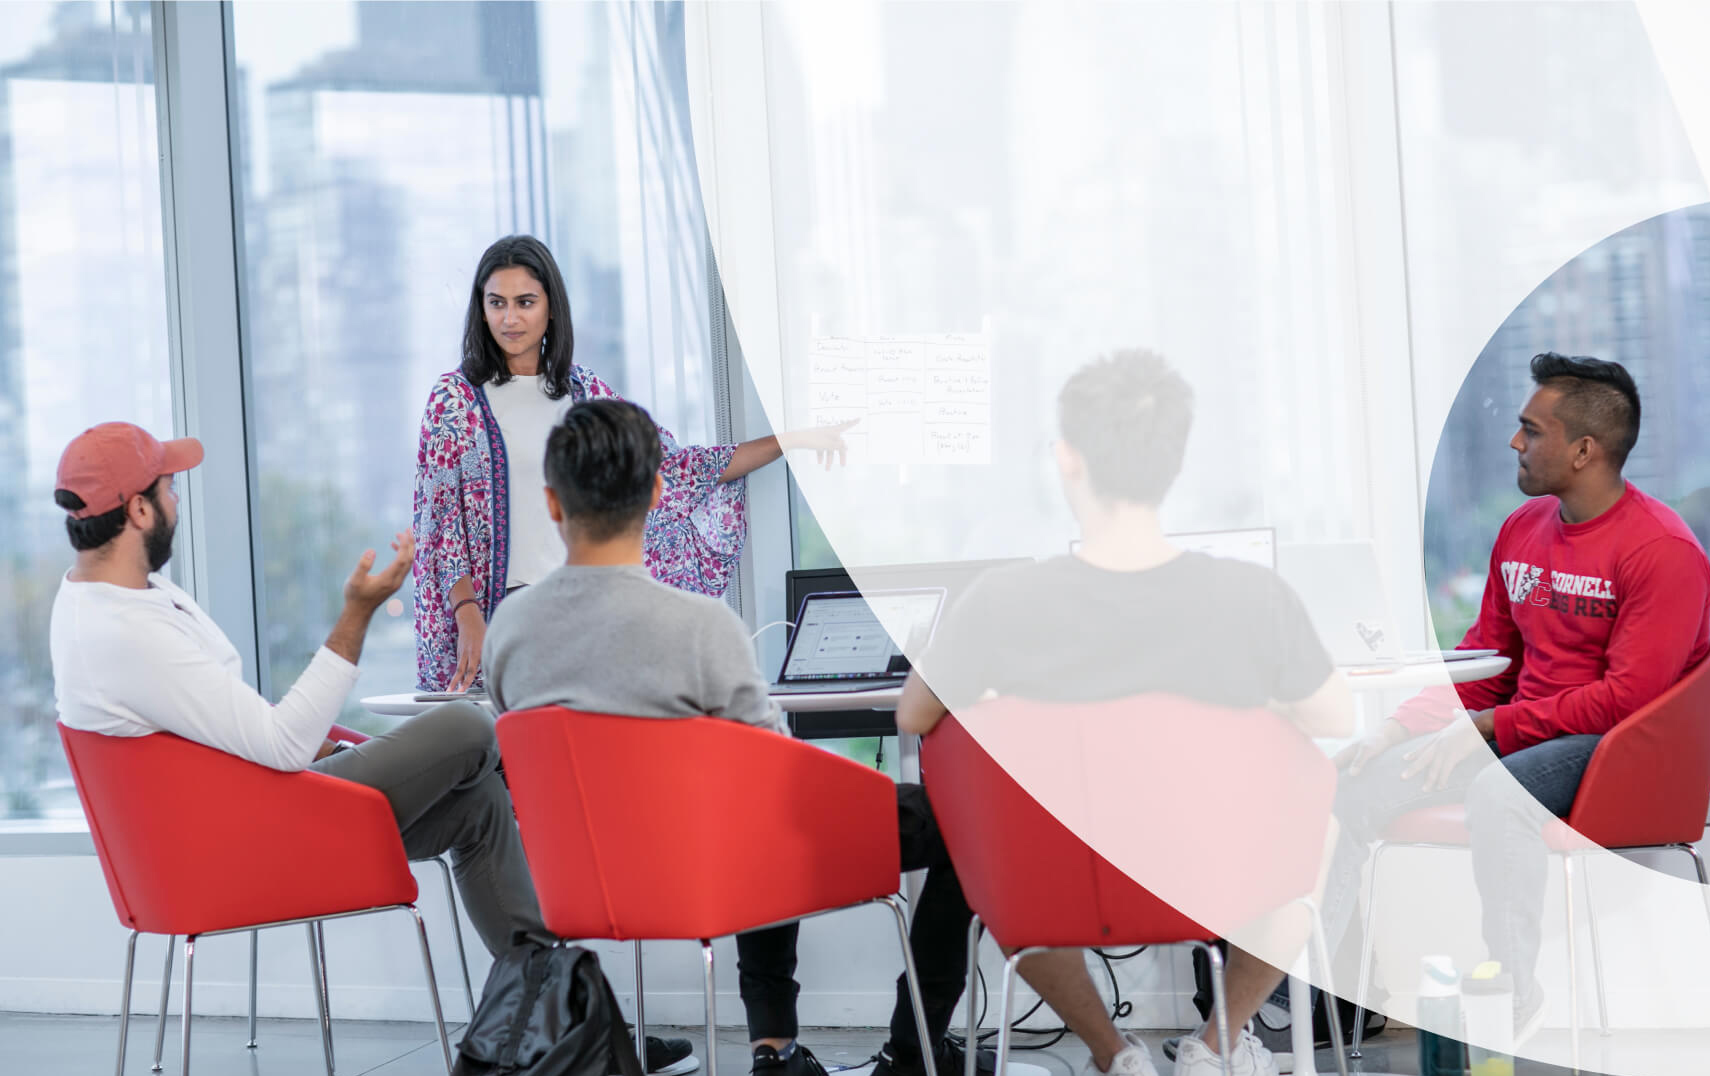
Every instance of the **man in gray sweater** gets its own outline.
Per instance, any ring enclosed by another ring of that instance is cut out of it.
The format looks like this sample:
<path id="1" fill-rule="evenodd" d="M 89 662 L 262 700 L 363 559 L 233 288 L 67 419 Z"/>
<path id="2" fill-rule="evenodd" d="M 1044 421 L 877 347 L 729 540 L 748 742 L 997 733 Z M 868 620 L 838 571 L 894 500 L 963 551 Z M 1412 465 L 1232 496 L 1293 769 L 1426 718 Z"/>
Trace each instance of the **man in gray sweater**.
<path id="1" fill-rule="evenodd" d="M 717 716 L 785 733 L 782 715 L 766 693 L 743 622 L 722 601 L 655 582 L 642 560 L 642 524 L 660 492 L 659 450 L 642 453 L 622 435 L 651 421 L 638 406 L 601 406 L 569 417 L 552 431 L 547 452 L 548 506 L 570 549 L 568 561 L 532 586 L 517 589 L 496 609 L 484 642 L 482 661 L 489 693 L 501 712 L 556 704 L 587 712 L 668 718 Z"/>
<path id="2" fill-rule="evenodd" d="M 758 670 L 743 624 L 728 607 L 711 598 L 672 589 L 653 580 L 643 563 L 643 534 L 648 512 L 659 503 L 661 456 L 656 428 L 644 410 L 628 402 L 605 398 L 576 403 L 552 430 L 544 453 L 547 506 L 568 548 L 567 563 L 500 604 L 487 631 L 482 660 L 489 692 L 501 711 L 556 704 L 588 712 L 667 718 L 718 716 L 788 734 Z M 913 784 L 898 786 L 902 868 L 929 871 L 914 912 L 911 945 L 922 980 L 922 996 L 940 1073 L 961 1073 L 962 1057 L 943 1037 L 964 982 L 969 911 L 922 789 Z M 796 1043 L 796 924 L 789 924 L 738 936 L 740 990 L 747 1012 L 755 1076 L 825 1076 L 811 1051 Z M 900 980 L 890 1040 L 863 1076 L 919 1076 L 924 1067 L 908 993 Z M 981 1051 L 982 1069 L 991 1070 L 991 1051 Z"/>

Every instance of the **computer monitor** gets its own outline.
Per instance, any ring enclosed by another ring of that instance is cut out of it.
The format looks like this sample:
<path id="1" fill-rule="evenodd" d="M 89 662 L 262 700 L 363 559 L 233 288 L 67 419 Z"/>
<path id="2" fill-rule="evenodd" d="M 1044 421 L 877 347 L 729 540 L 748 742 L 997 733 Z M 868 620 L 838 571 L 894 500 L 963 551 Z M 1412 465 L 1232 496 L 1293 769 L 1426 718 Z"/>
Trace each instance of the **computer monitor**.
<path id="1" fill-rule="evenodd" d="M 1274 528 L 1261 527 L 1231 530 L 1178 533 L 1165 536 L 1171 543 L 1186 551 L 1203 553 L 1211 556 L 1250 562 L 1272 570 L 1276 570 L 1276 545 Z"/>
<path id="2" fill-rule="evenodd" d="M 1201 553 L 1211 556 L 1245 561 L 1276 570 L 1276 545 L 1274 528 L 1260 527 L 1234 530 L 1172 533 L 1164 536 L 1170 543 L 1186 551 Z M 1081 541 L 1076 538 L 1068 543 L 1071 554 L 1080 549 Z"/>

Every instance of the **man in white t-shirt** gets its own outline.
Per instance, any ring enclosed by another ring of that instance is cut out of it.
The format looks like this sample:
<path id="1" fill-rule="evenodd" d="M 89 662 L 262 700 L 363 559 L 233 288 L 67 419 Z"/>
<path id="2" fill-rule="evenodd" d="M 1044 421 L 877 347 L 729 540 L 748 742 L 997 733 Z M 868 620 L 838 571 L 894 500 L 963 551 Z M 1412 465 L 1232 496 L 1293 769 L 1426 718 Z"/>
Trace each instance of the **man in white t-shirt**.
<path id="1" fill-rule="evenodd" d="M 161 442 L 133 424 L 108 422 L 77 436 L 60 459 L 54 500 L 68 512 L 67 531 L 78 557 L 58 590 L 51 618 L 51 653 L 59 718 L 67 727 L 115 736 L 142 736 L 163 730 L 279 771 L 315 770 L 376 788 L 387 796 L 412 859 L 450 852 L 466 909 L 490 953 L 505 951 L 516 929 L 547 937 L 499 765 L 493 723 L 476 704 L 459 701 L 434 708 L 361 745 L 334 744 L 326 738 L 357 677 L 357 662 L 372 614 L 400 585 L 410 570 L 414 543 L 409 531 L 397 534 L 394 559 L 376 574 L 374 551 L 366 551 L 344 586 L 344 607 L 324 645 L 278 704 L 271 703 L 243 681 L 240 654 L 187 593 L 159 574 L 170 556 L 178 512 L 172 476 L 200 464 L 204 448 L 193 438 Z"/>

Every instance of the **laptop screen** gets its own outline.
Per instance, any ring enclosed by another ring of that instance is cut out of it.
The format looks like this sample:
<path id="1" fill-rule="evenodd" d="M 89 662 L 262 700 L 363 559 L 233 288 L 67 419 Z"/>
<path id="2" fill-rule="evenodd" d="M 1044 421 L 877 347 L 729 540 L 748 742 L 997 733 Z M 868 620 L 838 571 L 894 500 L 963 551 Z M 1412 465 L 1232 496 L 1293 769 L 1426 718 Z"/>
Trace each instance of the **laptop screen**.
<path id="1" fill-rule="evenodd" d="M 904 650 L 918 651 L 929 642 L 945 596 L 945 588 L 920 588 L 901 590 L 873 590 L 864 596 L 858 592 L 823 592 L 804 597 L 784 661 L 780 683 L 795 683 L 828 680 L 894 679 L 907 675 L 910 666 Z"/>

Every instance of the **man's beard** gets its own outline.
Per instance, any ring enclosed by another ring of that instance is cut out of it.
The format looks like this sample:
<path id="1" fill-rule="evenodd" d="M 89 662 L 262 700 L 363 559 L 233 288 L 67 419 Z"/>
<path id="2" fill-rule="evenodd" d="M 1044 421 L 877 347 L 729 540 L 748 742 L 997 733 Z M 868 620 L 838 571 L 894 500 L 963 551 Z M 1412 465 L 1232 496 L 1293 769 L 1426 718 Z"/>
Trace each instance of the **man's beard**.
<path id="1" fill-rule="evenodd" d="M 145 550 L 150 572 L 159 572 L 168 562 L 171 555 L 176 526 L 176 522 L 169 523 L 164 514 L 157 507 L 155 513 L 155 523 L 144 536 Z"/>

